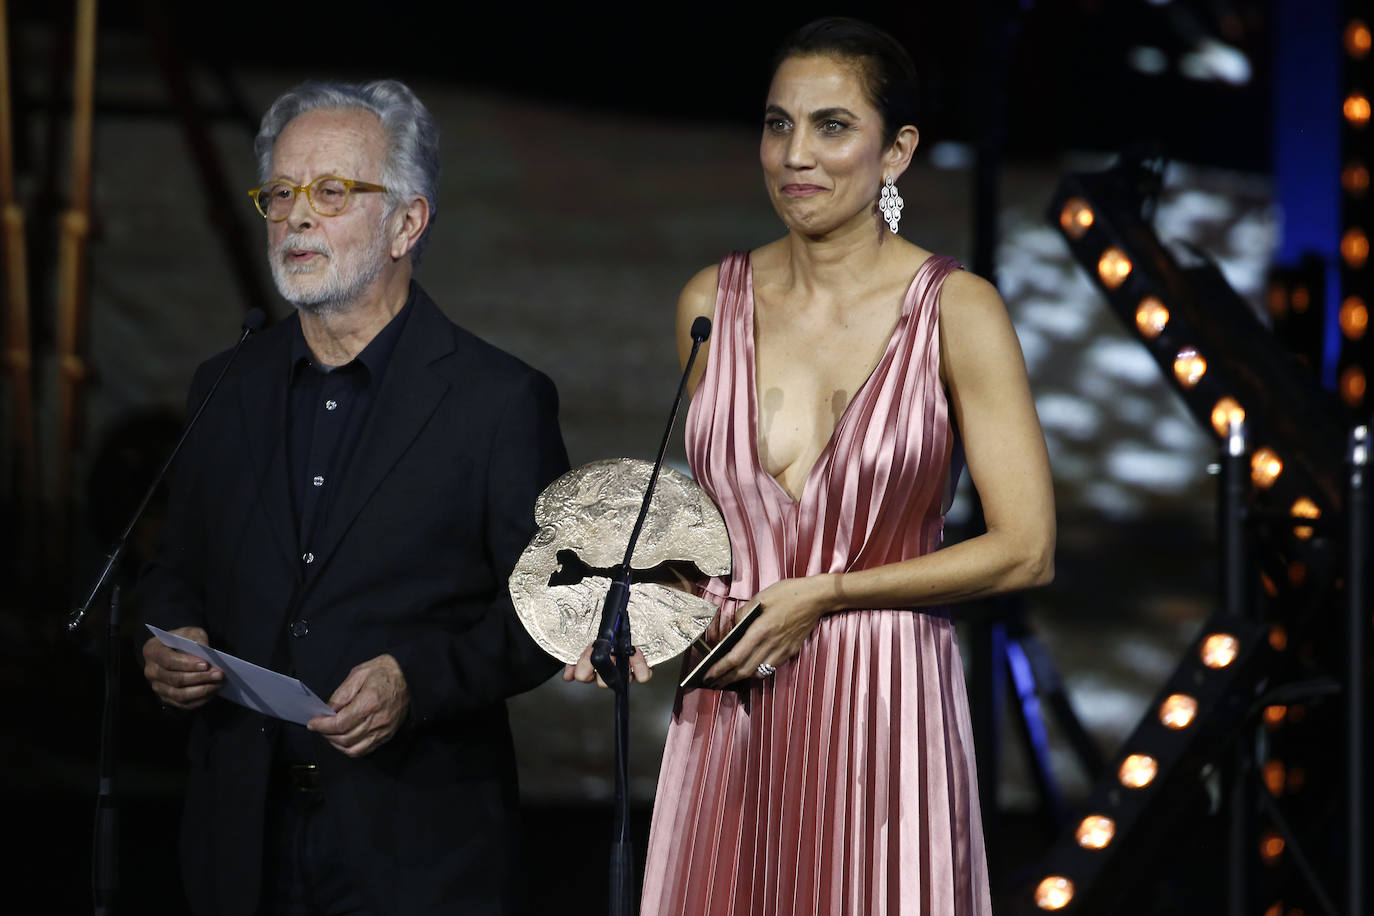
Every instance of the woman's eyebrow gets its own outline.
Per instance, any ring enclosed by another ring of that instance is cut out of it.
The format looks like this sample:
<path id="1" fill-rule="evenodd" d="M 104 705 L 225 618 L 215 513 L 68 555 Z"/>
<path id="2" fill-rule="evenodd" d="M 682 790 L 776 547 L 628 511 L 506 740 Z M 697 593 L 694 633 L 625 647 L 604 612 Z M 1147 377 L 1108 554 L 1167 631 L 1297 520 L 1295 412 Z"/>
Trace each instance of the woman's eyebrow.
<path id="1" fill-rule="evenodd" d="M 858 116 L 846 108 L 839 106 L 820 109 L 811 114 L 811 121 L 821 121 L 836 118 L 843 118 L 851 120 L 858 120 Z"/>

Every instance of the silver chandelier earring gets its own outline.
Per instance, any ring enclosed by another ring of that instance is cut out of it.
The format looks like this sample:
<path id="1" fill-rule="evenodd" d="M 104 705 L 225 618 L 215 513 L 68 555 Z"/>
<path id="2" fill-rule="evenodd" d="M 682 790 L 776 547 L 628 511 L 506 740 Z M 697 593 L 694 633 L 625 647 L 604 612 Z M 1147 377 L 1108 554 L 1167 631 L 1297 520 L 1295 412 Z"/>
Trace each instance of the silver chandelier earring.
<path id="1" fill-rule="evenodd" d="M 903 202 L 896 188 L 892 176 L 886 176 L 884 186 L 882 187 L 878 204 L 881 213 L 893 234 L 897 233 Z"/>

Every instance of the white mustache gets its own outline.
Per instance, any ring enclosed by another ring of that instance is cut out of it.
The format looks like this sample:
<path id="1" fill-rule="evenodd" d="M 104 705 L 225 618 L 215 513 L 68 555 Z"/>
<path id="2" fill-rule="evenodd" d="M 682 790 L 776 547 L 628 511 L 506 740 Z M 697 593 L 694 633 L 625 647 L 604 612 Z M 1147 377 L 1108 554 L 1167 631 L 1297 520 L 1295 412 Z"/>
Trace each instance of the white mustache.
<path id="1" fill-rule="evenodd" d="M 295 236 L 288 236 L 279 247 L 278 252 L 279 256 L 284 259 L 294 251 L 306 251 L 320 254 L 332 258 L 332 249 L 325 242 L 318 240 L 304 240 Z"/>

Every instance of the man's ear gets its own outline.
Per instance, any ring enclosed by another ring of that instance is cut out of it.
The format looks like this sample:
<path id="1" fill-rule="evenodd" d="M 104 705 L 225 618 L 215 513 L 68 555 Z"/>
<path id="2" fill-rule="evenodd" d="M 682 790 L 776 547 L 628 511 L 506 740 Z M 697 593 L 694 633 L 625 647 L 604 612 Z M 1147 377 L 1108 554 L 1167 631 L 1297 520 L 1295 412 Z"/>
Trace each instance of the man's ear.
<path id="1" fill-rule="evenodd" d="M 399 211 L 399 219 L 396 223 L 391 242 L 390 253 L 393 260 L 398 260 L 408 254 L 415 246 L 423 235 L 430 222 L 430 208 L 428 200 L 422 196 L 416 196 L 409 201 L 408 205 Z"/>

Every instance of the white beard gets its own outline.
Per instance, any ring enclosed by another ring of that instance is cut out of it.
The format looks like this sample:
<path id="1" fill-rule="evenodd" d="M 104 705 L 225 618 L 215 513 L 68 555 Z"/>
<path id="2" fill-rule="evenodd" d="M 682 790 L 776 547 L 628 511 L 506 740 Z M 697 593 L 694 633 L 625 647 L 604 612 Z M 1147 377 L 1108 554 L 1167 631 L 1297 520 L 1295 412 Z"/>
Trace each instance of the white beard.
<path id="1" fill-rule="evenodd" d="M 355 305 L 363 292 L 376 282 L 390 258 L 384 239 L 383 226 L 378 225 L 365 250 L 360 255 L 339 260 L 330 245 L 320 239 L 307 240 L 295 235 L 288 235 L 274 253 L 270 251 L 269 260 L 274 281 L 280 294 L 300 311 L 316 315 L 345 313 Z M 327 263 L 322 270 L 316 264 L 291 266 L 285 260 L 292 249 L 317 252 L 327 258 Z"/>

